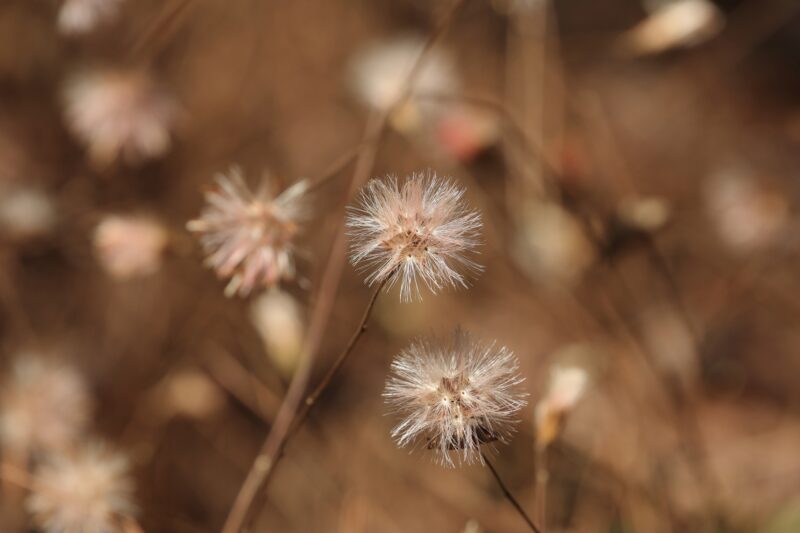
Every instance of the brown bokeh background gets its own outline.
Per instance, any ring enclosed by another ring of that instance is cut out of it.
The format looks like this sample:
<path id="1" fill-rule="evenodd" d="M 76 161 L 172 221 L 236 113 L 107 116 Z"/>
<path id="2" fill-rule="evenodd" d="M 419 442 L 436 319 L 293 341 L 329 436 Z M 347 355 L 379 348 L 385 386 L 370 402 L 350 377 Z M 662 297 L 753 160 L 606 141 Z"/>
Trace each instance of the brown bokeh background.
<path id="1" fill-rule="evenodd" d="M 435 47 L 447 51 L 457 66 L 464 94 L 500 102 L 513 123 L 501 118 L 497 142 L 469 161 L 449 157 L 430 137 L 388 128 L 380 140 L 371 177 L 432 169 L 467 186 L 469 203 L 481 210 L 486 226 L 480 261 L 486 268 L 467 291 L 449 291 L 404 305 L 394 291 L 380 298 L 371 327 L 296 439 L 292 440 L 264 497 L 257 498 L 251 531 L 311 532 L 524 531 L 524 526 L 481 464 L 450 469 L 435 464 L 424 449 L 409 453 L 394 446 L 381 394 L 391 358 L 415 335 L 445 335 L 458 324 L 484 339 L 496 339 L 519 355 L 532 407 L 545 389 L 549 368 L 568 345 L 582 344 L 592 376 L 590 388 L 549 453 L 548 531 L 756 531 L 783 533 L 800 530 L 800 417 L 796 206 L 800 135 L 798 11 L 791 1 L 720 1 L 725 26 L 701 45 L 645 55 L 631 54 L 619 42 L 647 13 L 636 0 L 550 0 L 528 12 L 506 14 L 486 0 L 466 0 Z M 429 35 L 446 12 L 447 3 L 418 0 L 141 0 L 125 2 L 114 21 L 85 37 L 67 39 L 55 31 L 56 0 L 5 0 L 0 6 L 0 180 L 34 182 L 54 199 L 60 221 L 52 232 L 35 239 L 4 239 L 0 261 L 3 360 L 30 346 L 59 353 L 82 369 L 97 400 L 96 431 L 133 457 L 141 526 L 147 531 L 218 531 L 277 411 L 290 377 L 276 369 L 250 319 L 249 298 L 224 298 L 222 282 L 202 266 L 201 250 L 183 226 L 198 213 L 213 175 L 239 163 L 253 180 L 265 169 L 284 184 L 320 175 L 361 141 L 369 112 L 348 91 L 348 64 L 360 49 L 401 34 Z M 90 64 L 147 67 L 183 108 L 172 148 L 164 158 L 139 164 L 92 165 L 64 125 L 59 89 L 70 72 Z M 171 227 L 174 241 L 158 273 L 122 283 L 103 272 L 92 250 L 91 228 L 108 212 L 152 213 Z M 312 218 L 303 230 L 298 282 L 284 285 L 308 314 L 353 173 L 351 164 L 314 195 Z M 744 250 L 725 241 L 713 205 L 719 174 L 743 175 L 769 201 L 741 215 L 744 230 L 779 212 L 780 230 Z M 585 264 L 575 276 L 540 275 L 525 251 L 527 225 L 551 223 L 527 212 L 557 200 L 590 238 L 573 245 L 569 232 L 551 237 L 568 249 L 556 262 L 556 272 Z M 359 273 L 347 265 L 311 380 L 314 384 L 347 341 L 370 295 Z M 497 445 L 495 463 L 525 507 L 534 510 L 533 409 L 527 407 L 510 445 Z M 222 403 L 198 417 L 173 416 L 163 391 L 174 374 L 191 370 L 206 376 Z M 624 200 L 655 196 L 669 211 L 668 223 L 654 232 L 621 230 L 616 216 Z M 24 530 L 25 512 L 8 499 L 1 516 L 2 531 Z"/>

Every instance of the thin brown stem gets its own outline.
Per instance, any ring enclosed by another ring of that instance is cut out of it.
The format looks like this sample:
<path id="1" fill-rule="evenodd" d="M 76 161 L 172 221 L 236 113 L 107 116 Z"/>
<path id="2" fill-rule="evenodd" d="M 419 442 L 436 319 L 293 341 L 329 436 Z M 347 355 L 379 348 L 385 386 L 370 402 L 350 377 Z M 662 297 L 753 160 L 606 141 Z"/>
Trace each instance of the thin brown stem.
<path id="1" fill-rule="evenodd" d="M 500 476 L 496 469 L 488 458 L 486 454 L 481 451 L 481 455 L 482 459 L 492 473 L 500 488 L 506 498 L 520 515 L 529 527 L 535 533 L 542 533 L 542 531 L 537 527 L 507 487 Z"/>
<path id="2" fill-rule="evenodd" d="M 542 533 L 546 531 L 547 490 L 549 478 L 549 471 L 547 465 L 547 450 L 546 446 L 537 445 L 535 456 L 535 496 L 534 515 L 542 528 Z"/>

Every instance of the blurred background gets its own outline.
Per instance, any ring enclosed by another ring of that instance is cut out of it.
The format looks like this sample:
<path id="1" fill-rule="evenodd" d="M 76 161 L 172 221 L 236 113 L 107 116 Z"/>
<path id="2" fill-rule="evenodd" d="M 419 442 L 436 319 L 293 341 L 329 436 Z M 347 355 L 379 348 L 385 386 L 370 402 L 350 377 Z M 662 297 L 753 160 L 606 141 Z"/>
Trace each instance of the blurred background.
<path id="1" fill-rule="evenodd" d="M 380 296 L 370 328 L 278 465 L 268 488 L 254 503 L 250 531 L 311 532 L 506 532 L 527 530 L 483 465 L 442 468 L 425 449 L 397 449 L 389 434 L 395 422 L 380 397 L 392 357 L 417 335 L 447 335 L 456 325 L 513 349 L 520 360 L 529 401 L 511 443 L 495 445 L 495 464 L 524 507 L 550 532 L 628 532 L 695 531 L 787 533 L 800 531 L 800 349 L 797 209 L 800 130 L 800 3 L 786 0 L 442 0 L 1 0 L 0 5 L 0 333 L 1 337 L 0 454 L 3 462 L 0 531 L 35 531 L 25 482 L 49 456 L 100 440 L 129 459 L 137 521 L 145 532 L 219 531 L 272 423 L 295 369 L 334 234 L 342 224 L 356 157 L 373 158 L 367 177 L 432 170 L 461 184 L 485 223 L 479 261 L 485 268 L 469 289 L 424 295 L 422 301 L 402 304 L 396 291 Z M 186 223 L 199 215 L 215 175 L 239 165 L 253 189 L 264 179 L 279 190 L 301 179 L 323 177 L 297 241 L 297 276 L 279 285 L 228 298 Z M 362 275 L 346 264 L 310 382 L 315 384 L 348 340 L 370 296 Z M 577 399 L 557 412 L 556 435 L 537 451 L 536 406 L 558 392 L 558 368 L 578 368 L 585 382 Z M 427 42 L 406 101 L 393 105 Z M 382 112 L 388 121 L 370 129 Z"/>

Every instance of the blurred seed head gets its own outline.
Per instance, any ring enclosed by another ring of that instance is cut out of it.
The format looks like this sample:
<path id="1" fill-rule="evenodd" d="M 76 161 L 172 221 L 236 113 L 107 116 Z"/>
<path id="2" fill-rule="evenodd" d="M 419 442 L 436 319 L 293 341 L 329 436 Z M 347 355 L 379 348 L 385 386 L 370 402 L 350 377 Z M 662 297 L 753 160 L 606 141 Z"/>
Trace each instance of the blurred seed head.
<path id="1" fill-rule="evenodd" d="M 519 363 L 511 351 L 494 343 L 486 344 L 475 342 L 464 332 L 457 330 L 449 343 L 444 344 L 434 339 L 421 339 L 414 342 L 397 356 L 391 366 L 392 373 L 387 382 L 384 397 L 392 409 L 402 415 L 404 419 L 392 430 L 392 435 L 401 447 L 423 439 L 427 448 L 438 452 L 438 459 L 443 465 L 454 466 L 454 461 L 470 463 L 479 458 L 481 444 L 496 441 L 504 442 L 513 430 L 516 415 L 526 402 L 519 386 L 524 380 L 519 374 Z"/>
<path id="2" fill-rule="evenodd" d="M 236 294 L 247 296 L 255 287 L 271 287 L 283 280 L 291 280 L 295 277 L 294 254 L 294 241 L 305 213 L 307 181 L 299 181 L 275 197 L 271 194 L 266 177 L 255 194 L 249 189 L 240 170 L 234 167 L 226 174 L 218 174 L 216 178 L 217 187 L 204 194 L 207 204 L 199 218 L 189 222 L 186 227 L 191 231 L 200 234 L 200 241 L 207 255 L 206 264 L 215 270 L 221 278 L 231 278 L 225 292 L 229 296 Z"/>
<path id="3" fill-rule="evenodd" d="M 371 271 L 366 280 L 369 285 L 387 280 L 390 286 L 399 280 L 402 301 L 420 297 L 419 284 L 420 279 L 433 294 L 446 287 L 467 287 L 467 280 L 459 269 L 474 273 L 482 268 L 468 257 L 478 247 L 481 224 L 480 214 L 468 208 L 463 198 L 466 191 L 445 178 L 440 178 L 433 174 L 415 174 L 400 182 L 394 177 L 370 181 L 361 192 L 359 206 L 350 210 L 346 223 L 352 238 L 351 261 L 354 266 Z"/>
<path id="4" fill-rule="evenodd" d="M 661 0 L 652 3 L 652 10 L 649 16 L 633 28 L 624 34 L 620 42 L 620 49 L 627 53 L 638 55 L 657 54 L 673 48 L 686 48 L 696 46 L 712 38 L 720 32 L 725 22 L 723 13 L 709 0 Z"/>
<path id="5" fill-rule="evenodd" d="M 59 31 L 64 34 L 72 35 L 89 33 L 101 24 L 115 17 L 123 0 L 64 0 L 59 10 L 57 22 Z"/>
<path id="6" fill-rule="evenodd" d="M 305 323 L 301 306 L 292 295 L 277 288 L 273 288 L 260 295 L 252 302 L 250 313 L 252 323 L 261 336 L 267 354 L 274 365 L 285 378 L 292 375 L 298 363 L 305 335 Z"/>
<path id="7" fill-rule="evenodd" d="M 58 218 L 55 205 L 51 197 L 44 191 L 34 187 L 22 184 L 14 185 L 9 184 L 0 188 L 0 228 L 6 237 L 14 241 L 22 241 L 39 238 L 51 232 L 55 227 Z"/>
<path id="8" fill-rule="evenodd" d="M 92 408 L 92 402 L 83 377 L 71 367 L 33 353 L 21 352 L 15 359 L 11 372 L 0 390 L 0 440 L 4 448 L 20 455 L 46 451 L 57 451 L 70 448 L 84 432 L 89 424 Z"/>
<path id="9" fill-rule="evenodd" d="M 521 268 L 533 278 L 547 282 L 554 281 L 569 284 L 577 282 L 586 270 L 595 260 L 596 252 L 581 223 L 566 209 L 556 203 L 535 201 L 528 204 L 520 214 L 514 257 Z"/>
<path id="10" fill-rule="evenodd" d="M 557 365 L 552 368 L 546 393 L 536 406 L 535 411 L 536 445 L 542 448 L 547 446 L 554 441 L 560 433 L 564 418 L 572 411 L 584 394 L 589 380 L 588 370 L 580 366 L 564 365 Z"/>
<path id="11" fill-rule="evenodd" d="M 104 270 L 113 278 L 123 280 L 151 275 L 160 269 L 164 250 L 168 244 L 169 238 L 166 228 L 155 220 L 144 216 L 120 215 L 107 215 L 95 228 L 93 240 L 95 253 Z"/>
<path id="12" fill-rule="evenodd" d="M 129 473 L 129 461 L 124 455 L 111 451 L 101 443 L 94 442 L 69 454 L 56 455 L 38 467 L 35 473 L 35 488 L 26 501 L 26 506 L 37 527 L 48 533 L 110 533 L 122 531 L 125 518 L 131 516 L 136 510 L 133 500 L 134 485 Z"/>
<path id="13" fill-rule="evenodd" d="M 127 163 L 136 163 L 164 155 L 171 146 L 171 133 L 178 118 L 179 110 L 177 103 L 146 73 L 140 70 L 98 69 L 76 74 L 69 78 L 63 90 L 64 112 L 68 127 L 76 138 L 87 147 L 92 162 L 102 168 L 121 156 Z"/>
<path id="14" fill-rule="evenodd" d="M 431 99 L 420 99 L 421 95 L 440 93 L 452 94 L 457 91 L 460 85 L 456 70 L 449 56 L 437 49 L 430 49 L 421 64 L 411 85 L 407 87 L 410 75 L 425 46 L 425 39 L 417 36 L 406 36 L 375 45 L 364 50 L 352 62 L 350 74 L 350 83 L 355 94 L 363 103 L 374 110 L 383 112 L 393 110 L 390 118 L 392 125 L 400 131 L 409 132 L 419 127 L 421 121 L 430 119 L 437 115 L 444 105 Z M 407 95 L 408 99 L 405 103 L 399 100 Z"/>
<path id="15" fill-rule="evenodd" d="M 761 249 L 774 243 L 786 227 L 789 219 L 789 206 L 785 197 L 778 193 L 769 190 L 744 171 L 734 169 L 718 172 L 706 185 L 706 197 L 709 213 L 719 235 L 727 246 L 735 252 L 746 253 Z"/>

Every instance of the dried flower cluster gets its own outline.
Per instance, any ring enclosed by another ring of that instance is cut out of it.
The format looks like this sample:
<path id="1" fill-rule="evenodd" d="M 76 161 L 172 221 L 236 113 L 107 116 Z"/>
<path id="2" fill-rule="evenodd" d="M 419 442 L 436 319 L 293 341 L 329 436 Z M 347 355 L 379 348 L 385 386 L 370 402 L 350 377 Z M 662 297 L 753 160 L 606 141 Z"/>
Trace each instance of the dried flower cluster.
<path id="1" fill-rule="evenodd" d="M 178 116 L 178 107 L 174 100 L 161 89 L 152 78 L 144 72 L 136 70 L 95 70 L 78 74 L 69 79 L 64 89 L 65 113 L 68 125 L 76 138 L 87 146 L 92 162 L 100 166 L 107 165 L 120 156 L 127 162 L 136 162 L 161 156 L 171 147 L 171 133 Z"/>
<path id="2" fill-rule="evenodd" d="M 446 345 L 430 339 L 422 339 L 413 343 L 396 357 L 392 364 L 392 374 L 387 382 L 384 394 L 388 404 L 404 417 L 391 433 L 401 447 L 423 438 L 427 448 L 436 450 L 442 463 L 451 466 L 455 465 L 451 452 L 459 462 L 472 462 L 480 457 L 480 446 L 485 443 L 504 440 L 513 429 L 514 417 L 525 404 L 524 395 L 517 389 L 524 379 L 518 374 L 519 366 L 514 354 L 505 347 L 475 342 L 464 332 L 456 331 L 451 342 Z"/>
<path id="3" fill-rule="evenodd" d="M 111 451 L 100 443 L 91 443 L 84 448 L 70 454 L 56 456 L 38 468 L 35 475 L 35 489 L 26 500 L 26 506 L 37 526 L 48 532 L 71 533 L 109 533 L 123 531 L 125 522 L 136 510 L 133 501 L 133 483 L 129 476 L 129 465 L 126 457 Z"/>
<path id="4" fill-rule="evenodd" d="M 298 182 L 273 198 L 265 180 L 255 194 L 249 189 L 240 170 L 234 168 L 227 175 L 219 174 L 216 179 L 218 188 L 205 193 L 207 205 L 198 219 L 190 221 L 187 226 L 190 231 L 201 234 L 200 240 L 208 256 L 206 262 L 220 277 L 231 278 L 225 293 L 230 296 L 237 293 L 244 296 L 259 286 L 272 286 L 282 280 L 292 279 L 295 273 L 294 260 L 294 241 L 305 209 L 304 196 L 307 186 L 305 181 Z"/>
<path id="5" fill-rule="evenodd" d="M 478 247 L 481 222 L 479 214 L 469 209 L 463 200 L 464 190 L 448 180 L 432 175 L 414 174 L 401 183 L 394 177 L 369 182 L 360 195 L 360 206 L 351 210 L 346 223 L 353 241 L 351 248 L 351 261 L 354 266 L 372 270 L 367 279 L 367 284 L 388 281 L 389 286 L 399 280 L 402 300 L 407 301 L 420 296 L 419 285 L 420 278 L 433 294 L 446 287 L 467 286 L 466 278 L 458 269 L 476 273 L 482 268 L 466 256 Z"/>

